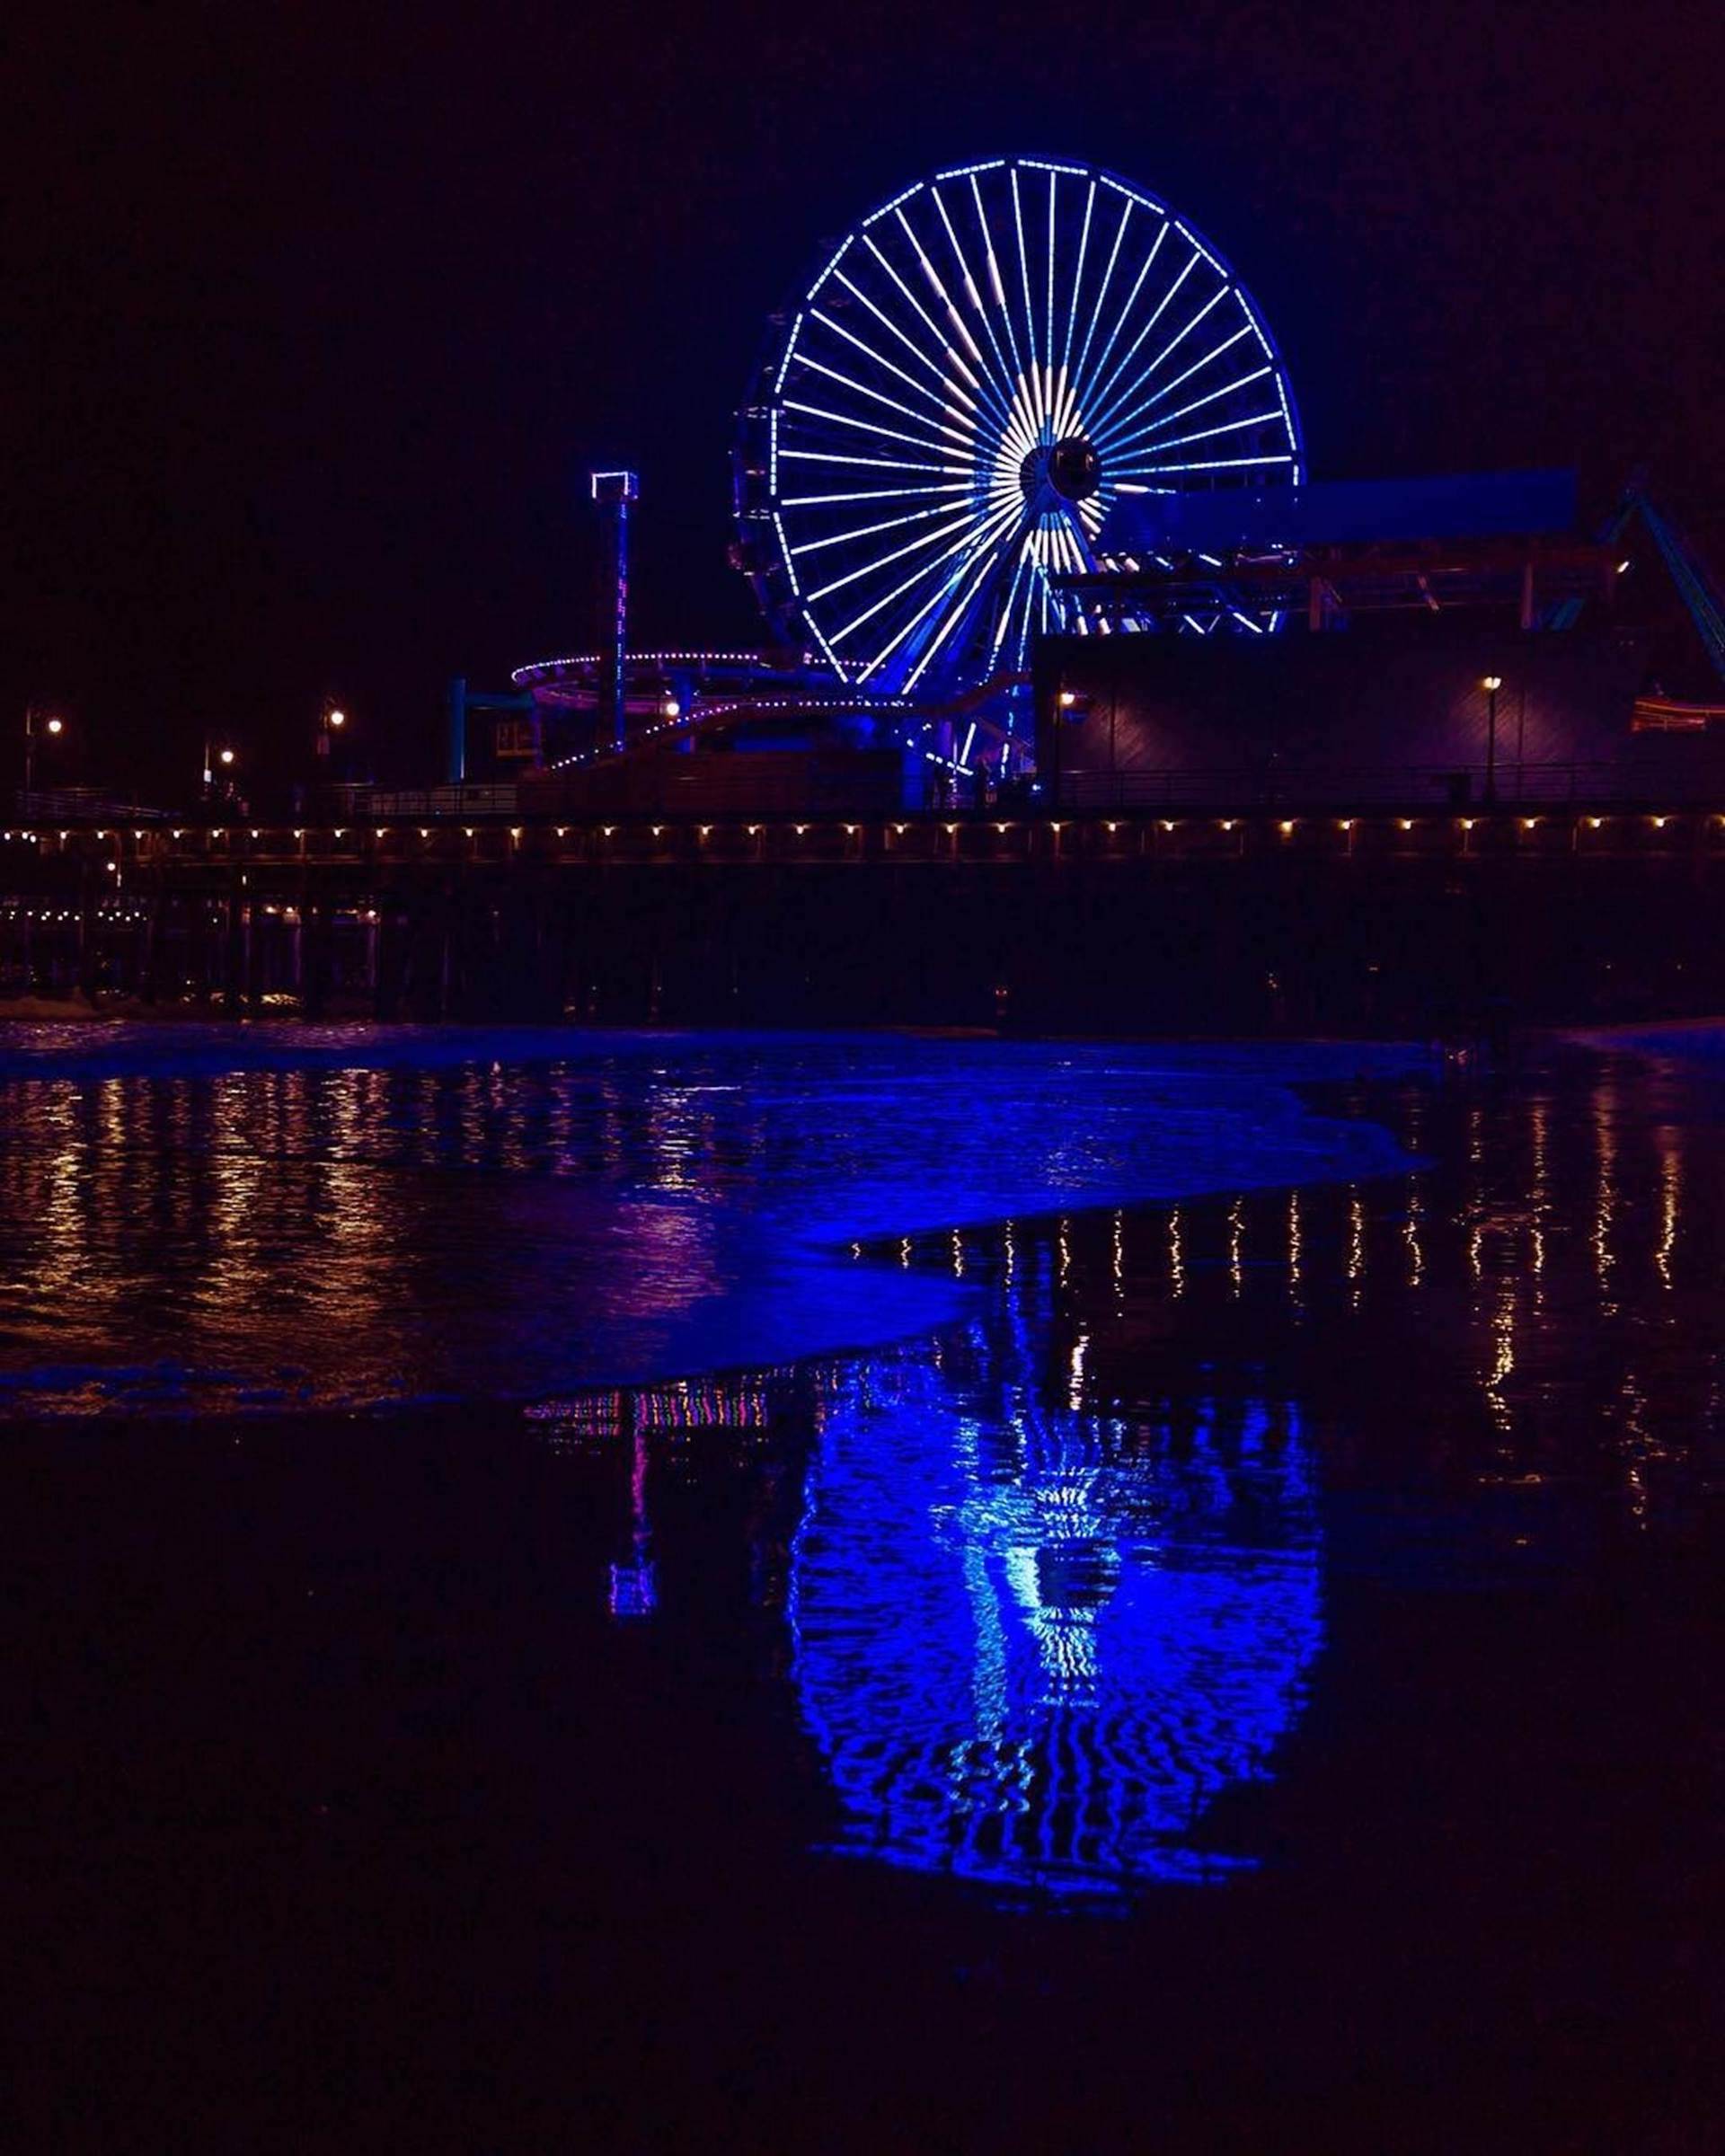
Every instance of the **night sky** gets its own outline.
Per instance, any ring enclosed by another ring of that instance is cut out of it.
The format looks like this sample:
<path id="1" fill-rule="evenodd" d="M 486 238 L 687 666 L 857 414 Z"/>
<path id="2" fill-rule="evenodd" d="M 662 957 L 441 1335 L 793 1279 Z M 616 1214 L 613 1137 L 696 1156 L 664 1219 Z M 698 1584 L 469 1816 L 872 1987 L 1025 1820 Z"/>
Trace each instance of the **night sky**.
<path id="1" fill-rule="evenodd" d="M 1501 1 L 1221 8 L 883 0 L 862 8 L 349 7 L 60 10 L 54 26 L 5 30 L 5 462 L 0 687 L 9 759 L 29 696 L 71 710 L 93 776 L 191 764 L 204 727 L 231 728 L 257 763 L 286 769 L 308 744 L 326 692 L 349 705 L 385 772 L 435 776 L 447 676 L 501 685 L 511 663 L 590 644 L 594 584 L 583 474 L 591 461 L 627 460 L 642 473 L 636 591 L 642 641 L 752 638 L 753 604 L 727 565 L 730 432 L 774 307 L 791 296 L 825 240 L 909 180 L 969 156 L 1022 151 L 1104 163 L 1160 194 L 1214 240 L 1259 300 L 1288 361 L 1319 477 L 1575 462 L 1592 508 L 1638 464 L 1702 537 L 1725 501 L 1721 13 L 1711 4 L 1517 7 Z"/>

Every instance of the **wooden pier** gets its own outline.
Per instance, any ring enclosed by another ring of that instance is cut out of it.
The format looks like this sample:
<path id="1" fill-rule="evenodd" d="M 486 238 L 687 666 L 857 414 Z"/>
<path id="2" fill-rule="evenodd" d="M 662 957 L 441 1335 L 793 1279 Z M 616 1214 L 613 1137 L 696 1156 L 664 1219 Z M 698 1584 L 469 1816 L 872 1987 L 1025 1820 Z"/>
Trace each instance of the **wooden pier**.
<path id="1" fill-rule="evenodd" d="M 1376 803 L 1357 812 L 1176 810 L 1053 817 L 994 812 L 845 820 L 582 821 L 381 817 L 340 824 L 33 822 L 0 830 L 0 998 L 79 994 L 96 1006 L 445 1018 L 560 1016 L 624 1022 L 914 1023 L 1143 1030 L 1431 1028 L 1475 1023 L 1483 1012 L 1574 1020 L 1720 1007 L 1725 987 L 1716 912 L 1725 890 L 1725 809 L 1520 804 L 1454 812 Z"/>

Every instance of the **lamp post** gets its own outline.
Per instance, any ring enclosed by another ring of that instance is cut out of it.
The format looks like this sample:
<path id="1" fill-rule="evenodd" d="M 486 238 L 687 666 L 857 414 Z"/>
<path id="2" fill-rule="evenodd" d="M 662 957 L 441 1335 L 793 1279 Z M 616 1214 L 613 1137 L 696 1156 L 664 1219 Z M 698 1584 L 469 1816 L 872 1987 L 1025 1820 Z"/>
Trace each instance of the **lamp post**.
<path id="1" fill-rule="evenodd" d="M 221 783 L 224 789 L 231 783 L 231 776 L 237 760 L 235 749 L 226 745 L 215 748 L 209 737 L 206 736 L 203 753 L 202 782 L 203 798 L 207 806 L 217 798 L 217 773 L 221 773 Z"/>
<path id="2" fill-rule="evenodd" d="M 1493 673 L 1483 677 L 1482 685 L 1488 696 L 1488 729 L 1484 792 L 1484 800 L 1489 806 L 1496 802 L 1496 748 L 1498 694 L 1502 685 L 1502 677 Z"/>
<path id="3" fill-rule="evenodd" d="M 334 738 L 341 732 L 347 722 L 347 714 L 341 707 L 325 702 L 321 714 L 316 752 L 321 758 L 328 759 L 332 755 Z"/>
<path id="4" fill-rule="evenodd" d="M 36 746 L 40 734 L 57 738 L 65 731 L 65 721 L 59 715 L 45 711 L 34 704 L 26 707 L 24 730 L 25 755 L 24 763 L 24 792 L 27 799 L 33 792 Z"/>

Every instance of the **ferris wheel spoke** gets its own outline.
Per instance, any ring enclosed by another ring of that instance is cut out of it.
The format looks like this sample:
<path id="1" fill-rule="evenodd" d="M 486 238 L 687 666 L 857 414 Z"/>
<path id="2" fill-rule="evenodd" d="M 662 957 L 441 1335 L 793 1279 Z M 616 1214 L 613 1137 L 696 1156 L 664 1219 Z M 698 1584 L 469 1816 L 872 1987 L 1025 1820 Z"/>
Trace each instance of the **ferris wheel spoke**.
<path id="1" fill-rule="evenodd" d="M 874 601 L 866 609 L 832 634 L 833 644 L 842 643 L 893 602 L 906 595 L 936 571 L 947 561 L 982 543 L 985 535 L 991 536 L 995 527 L 1003 525 L 1012 513 L 1002 509 L 979 529 L 969 524 L 959 539 L 931 561 L 921 564 L 913 573 Z M 938 603 L 939 591 L 931 605 Z M 878 665 L 881 653 L 872 664 Z"/>
<path id="2" fill-rule="evenodd" d="M 1127 349 L 1088 399 L 1089 410 L 1098 416 L 1106 411 L 1109 392 L 1181 290 L 1202 257 L 1195 251 L 1155 305 Z M 1112 347 L 1112 340 L 1097 367 L 1099 378 Z"/>
<path id="3" fill-rule="evenodd" d="M 1206 367 L 1229 350 L 1252 331 L 1249 323 L 1208 350 L 1199 360 L 1191 363 L 1169 383 L 1153 395 L 1148 403 L 1153 406 L 1179 389 Z M 1246 379 L 1256 379 L 1261 375 L 1275 375 L 1272 367 L 1259 370 L 1257 374 Z M 1189 406 L 1181 409 L 1190 410 L 1196 407 Z"/>
<path id="4" fill-rule="evenodd" d="M 1164 450 L 1182 447 L 1255 427 L 1278 426 L 1280 418 L 1279 410 L 1270 411 L 1253 414 L 1151 445 L 1149 453 L 1159 455 Z"/>
<path id="5" fill-rule="evenodd" d="M 1061 364 L 1070 376 L 1072 350 L 1097 191 L 1097 183 L 1092 176 L 1088 184 L 1085 208 L 1080 234 L 1075 267 L 1070 291 L 1066 328 Z"/>
<path id="6" fill-rule="evenodd" d="M 1126 478 L 1148 478 L 1186 473 L 1241 469 L 1254 469 L 1289 464 L 1295 461 L 1292 454 L 1278 453 L 1242 458 L 1177 462 L 1138 466 L 1120 475 Z"/>
<path id="7" fill-rule="evenodd" d="M 806 603 L 815 603 L 868 577 L 877 575 L 892 564 L 938 543 L 960 530 L 967 531 L 972 528 L 975 519 L 967 508 L 958 518 L 917 537 L 887 553 L 872 557 L 862 565 L 824 586 L 805 595 Z"/>
<path id="8" fill-rule="evenodd" d="M 868 467 L 879 469 L 934 473 L 953 477 L 967 468 L 951 463 L 934 464 L 873 457 L 853 453 L 842 454 L 783 447 L 780 452 L 781 460 Z"/>
<path id="9" fill-rule="evenodd" d="M 1194 374 L 1199 372 L 1250 332 L 1243 328 L 1165 386 L 1105 429 L 1096 429 L 1093 437 L 1100 447 L 1119 446 L 1154 432 L 1271 376 L 1274 370 L 1267 365 L 1243 375 L 1153 420 L 1133 434 L 1122 432 L 1131 420 L 1151 411 Z"/>
<path id="10" fill-rule="evenodd" d="M 979 288 L 959 240 L 956 229 L 937 184 L 931 187 L 930 191 L 949 241 L 966 293 L 982 324 L 1001 376 L 1010 382 L 1013 376 Z M 1001 398 L 997 385 L 990 379 L 988 385 L 1004 422 L 1010 418 L 1010 408 Z"/>
<path id="11" fill-rule="evenodd" d="M 1058 379 L 1059 390 L 1054 429 L 1057 440 L 1073 432 L 1078 422 L 1079 408 L 1076 391 L 1076 376 L 1072 365 L 1072 350 L 1087 256 L 1097 186 L 1093 177 L 1089 182 L 1075 262 L 1067 301 L 1066 321 Z"/>
<path id="12" fill-rule="evenodd" d="M 989 649 L 988 662 L 991 671 L 996 661 L 1001 649 L 1010 632 L 1012 617 L 1026 571 L 1027 557 L 1022 551 L 1017 558 L 1004 603 L 999 609 Z"/>
<path id="13" fill-rule="evenodd" d="M 918 395 L 951 415 L 954 410 L 948 399 L 957 396 L 975 419 L 982 416 L 969 391 L 950 381 L 943 382 L 943 394 L 929 388 L 846 327 L 818 310 L 811 310 L 811 317 Z"/>
<path id="14" fill-rule="evenodd" d="M 1154 378 L 1158 369 L 1228 296 L 1232 287 L 1225 285 L 1168 340 L 1152 360 L 1142 368 L 1114 404 L 1109 404 L 1101 394 L 1098 400 L 1098 421 L 1125 400 L 1133 396 Z"/>
<path id="15" fill-rule="evenodd" d="M 987 577 L 998 570 L 999 545 L 995 543 L 987 551 L 990 558 L 984 560 L 976 576 L 930 641 L 905 680 L 904 688 L 907 694 L 925 672 L 942 646 L 972 608 Z"/>
<path id="16" fill-rule="evenodd" d="M 1024 375 L 1024 362 L 1019 351 L 1012 315 L 978 178 L 972 173 L 970 184 L 983 243 L 991 293 L 1004 329 L 1012 355 L 1011 379 L 1007 385 L 1010 392 L 1015 392 Z M 1019 390 L 1013 397 L 1015 403 L 1022 391 Z"/>
<path id="17" fill-rule="evenodd" d="M 1023 520 L 1022 504 L 1018 509 L 1004 511 L 978 528 L 968 540 L 940 559 L 943 561 L 960 556 L 954 567 L 943 577 L 934 577 L 932 595 L 906 620 L 857 676 L 858 681 L 864 680 L 907 641 L 968 574 L 971 564 L 980 556 L 986 556 L 986 568 L 996 559 L 998 547 Z"/>
<path id="18" fill-rule="evenodd" d="M 907 303 L 929 332 L 936 349 L 953 364 L 973 384 L 976 379 L 968 367 L 871 234 L 864 234 L 865 243 Z"/>
<path id="19" fill-rule="evenodd" d="M 1014 670 L 1022 671 L 1028 640 L 1031 594 L 1034 584 L 1033 568 L 1028 552 L 1021 550 L 986 662 L 991 672 L 996 667 L 1003 644 L 1012 638 L 1014 610 L 1019 615 L 1019 627 L 1012 661 Z"/>
<path id="20" fill-rule="evenodd" d="M 921 412 L 882 392 L 873 390 L 839 371 L 810 358 L 806 354 L 799 354 L 800 364 L 862 397 L 899 413 L 916 427 L 928 429 L 967 449 L 974 441 L 976 430 L 973 425 L 968 432 L 961 428 L 954 428 Z"/>
<path id="21" fill-rule="evenodd" d="M 1024 306 L 1027 345 L 1030 356 L 1031 400 L 1039 431 L 1048 417 L 1042 395 L 1039 367 L 1036 344 L 1034 302 L 1031 294 L 1018 172 L 1015 166 L 1010 175 L 1014 228 Z"/>
<path id="22" fill-rule="evenodd" d="M 1057 242 L 1057 174 L 1050 169 L 1048 175 L 1047 301 L 1045 335 L 1045 362 L 1049 376 L 1048 403 L 1051 416 L 1054 409 L 1053 389 L 1055 329 L 1055 291 Z"/>
<path id="23" fill-rule="evenodd" d="M 1129 319 L 1151 270 L 1155 266 L 1170 227 L 1165 221 L 1158 229 L 1154 243 L 1140 267 L 1095 364 L 1096 388 L 1080 387 L 1086 411 L 1092 414 L 1099 409 L 1105 389 L 1130 357 L 1129 351 L 1103 380 L 1103 376 L 1120 335 Z M 1133 350 L 1140 344 L 1193 265 L 1189 263 L 1166 293 L 1134 342 Z"/>
<path id="24" fill-rule="evenodd" d="M 1135 204 L 1129 196 L 1123 200 L 1121 216 L 1091 312 L 1083 346 L 1072 375 L 1075 383 L 1082 383 L 1093 340 Z M 1165 223 L 1160 230 L 1165 234 Z"/>
<path id="25" fill-rule="evenodd" d="M 945 388 L 950 377 L 924 346 L 919 344 L 891 319 L 871 297 L 841 271 L 836 273 L 838 279 L 934 377 Z"/>
<path id="26" fill-rule="evenodd" d="M 789 547 L 790 554 L 800 560 L 809 554 L 850 543 L 933 517 L 951 515 L 957 504 L 949 499 L 923 509 L 912 511 L 848 530 L 834 533 Z M 829 500 L 835 498 L 826 497 L 818 499 Z M 954 492 L 969 490 L 954 489 Z"/>
<path id="27" fill-rule="evenodd" d="M 890 428 L 878 422 L 822 406 L 818 407 L 797 400 L 785 398 L 783 409 L 813 418 L 917 449 L 947 451 L 950 445 L 934 437 L 920 435 L 899 428 Z"/>
<path id="28" fill-rule="evenodd" d="M 1064 529 L 1063 535 L 1073 554 L 1075 573 L 1093 571 L 1096 566 L 1090 544 L 1089 536 L 1078 504 L 1063 504 L 1062 512 Z"/>
<path id="29" fill-rule="evenodd" d="M 961 480 L 952 480 L 933 485 L 854 490 L 819 494 L 780 497 L 780 506 L 783 508 L 799 508 L 860 501 L 917 499 L 932 496 L 965 494 L 972 491 L 971 482 Z M 838 460 L 848 463 L 854 460 Z"/>
<path id="30" fill-rule="evenodd" d="M 987 361 L 940 278 L 937 270 L 901 208 L 895 213 L 898 223 L 916 254 L 928 281 L 940 300 L 953 328 L 978 367 L 986 368 Z"/>
<path id="31" fill-rule="evenodd" d="M 1246 336 L 1251 336 L 1251 323 L 1242 323 L 1239 328 L 1212 347 L 1198 360 L 1194 360 L 1158 390 L 1154 390 L 1140 402 L 1128 408 L 1125 399 L 1118 399 L 1109 412 L 1109 427 L 1112 429 L 1128 425 L 1135 419 L 1140 419 L 1146 411 L 1153 411 L 1158 404 L 1190 382 L 1192 376 L 1200 376 L 1205 368 L 1231 350 Z M 1137 394 L 1137 383 L 1133 384 L 1131 394 Z M 1235 303 L 1240 299 L 1240 293 L 1234 291 Z M 1146 379 L 1154 371 L 1150 367 Z M 1101 434 L 1098 429 L 1098 440 L 1101 440 Z"/>

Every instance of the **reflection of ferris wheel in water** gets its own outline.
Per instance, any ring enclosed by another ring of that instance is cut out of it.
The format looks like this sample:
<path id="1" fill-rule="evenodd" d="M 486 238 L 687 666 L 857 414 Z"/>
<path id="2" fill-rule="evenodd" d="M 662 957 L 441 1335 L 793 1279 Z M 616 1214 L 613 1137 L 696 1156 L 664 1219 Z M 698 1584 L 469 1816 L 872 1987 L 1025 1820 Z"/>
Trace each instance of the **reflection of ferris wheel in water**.
<path id="1" fill-rule="evenodd" d="M 1280 358 L 1252 302 L 1213 248 L 1148 194 L 1094 168 L 1018 158 L 957 168 L 906 190 L 847 234 L 792 314 L 747 412 L 736 464 L 740 556 L 767 614 L 788 641 L 808 641 L 843 680 L 876 695 L 946 693 L 1024 669 L 1031 634 L 1065 622 L 1059 579 L 1091 568 L 1104 516 L 1119 494 L 1298 482 L 1302 452 L 1297 418 Z"/>

